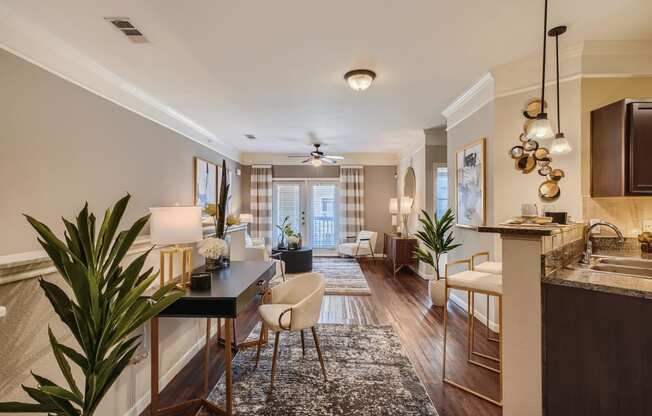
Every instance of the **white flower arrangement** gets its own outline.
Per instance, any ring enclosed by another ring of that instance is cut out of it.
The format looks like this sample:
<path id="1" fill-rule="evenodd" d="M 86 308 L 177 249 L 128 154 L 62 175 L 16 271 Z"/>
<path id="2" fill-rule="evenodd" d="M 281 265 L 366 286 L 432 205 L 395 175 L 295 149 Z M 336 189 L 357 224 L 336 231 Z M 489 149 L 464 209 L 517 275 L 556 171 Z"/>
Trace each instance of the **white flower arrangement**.
<path id="1" fill-rule="evenodd" d="M 227 255 L 227 244 L 224 240 L 214 237 L 210 237 L 204 239 L 199 245 L 198 251 L 201 256 L 212 259 L 216 259 L 223 255 Z"/>

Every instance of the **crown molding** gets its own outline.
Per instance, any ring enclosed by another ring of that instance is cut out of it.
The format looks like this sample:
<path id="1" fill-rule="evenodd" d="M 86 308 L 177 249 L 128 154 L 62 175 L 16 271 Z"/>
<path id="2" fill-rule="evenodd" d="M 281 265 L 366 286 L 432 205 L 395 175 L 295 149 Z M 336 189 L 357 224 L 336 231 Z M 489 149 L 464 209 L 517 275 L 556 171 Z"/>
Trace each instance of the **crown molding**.
<path id="1" fill-rule="evenodd" d="M 85 55 L 60 38 L 42 29 L 13 12 L 6 6 L 0 5 L 0 44 L 0 48 L 60 78 L 148 120 L 153 122 L 235 161 L 240 161 L 240 151 L 224 141 L 190 117 L 174 109 Z M 99 88 L 89 87 L 91 83 Z M 74 69 L 76 76 L 72 75 Z"/>
<path id="2" fill-rule="evenodd" d="M 494 79 L 491 73 L 488 72 L 456 99 L 440 113 L 446 118 L 450 118 L 478 96 L 487 93 L 487 89 L 493 88 Z"/>

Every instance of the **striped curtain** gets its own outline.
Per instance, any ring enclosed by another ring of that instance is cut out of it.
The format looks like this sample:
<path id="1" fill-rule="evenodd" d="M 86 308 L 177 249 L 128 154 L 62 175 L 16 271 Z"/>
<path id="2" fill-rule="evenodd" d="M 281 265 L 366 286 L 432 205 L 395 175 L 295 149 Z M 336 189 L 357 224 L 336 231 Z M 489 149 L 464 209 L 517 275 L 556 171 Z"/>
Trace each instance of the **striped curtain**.
<path id="1" fill-rule="evenodd" d="M 251 174 L 250 203 L 250 211 L 253 217 L 253 221 L 251 225 L 251 232 L 253 237 L 264 239 L 266 244 L 271 244 L 272 230 L 272 170 L 271 166 L 253 166 Z"/>
<path id="2" fill-rule="evenodd" d="M 364 228 L 364 171 L 362 167 L 341 167 L 340 172 L 340 238 L 342 242 L 346 242 L 349 238 L 354 237 Z"/>

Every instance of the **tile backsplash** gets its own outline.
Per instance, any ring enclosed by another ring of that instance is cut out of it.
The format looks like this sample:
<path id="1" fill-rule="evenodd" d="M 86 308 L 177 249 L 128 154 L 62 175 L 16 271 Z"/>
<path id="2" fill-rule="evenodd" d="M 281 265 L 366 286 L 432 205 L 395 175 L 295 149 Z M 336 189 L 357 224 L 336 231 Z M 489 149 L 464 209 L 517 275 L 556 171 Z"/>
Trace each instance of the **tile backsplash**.
<path id="1" fill-rule="evenodd" d="M 628 237 L 635 237 L 642 232 L 643 224 L 643 220 L 652 220 L 652 197 L 629 197 L 607 198 L 599 198 L 583 197 L 583 214 L 584 220 L 588 222 L 591 219 L 599 219 L 610 222 L 619 227 L 624 235 Z M 612 232 L 605 227 L 602 227 L 606 236 Z"/>

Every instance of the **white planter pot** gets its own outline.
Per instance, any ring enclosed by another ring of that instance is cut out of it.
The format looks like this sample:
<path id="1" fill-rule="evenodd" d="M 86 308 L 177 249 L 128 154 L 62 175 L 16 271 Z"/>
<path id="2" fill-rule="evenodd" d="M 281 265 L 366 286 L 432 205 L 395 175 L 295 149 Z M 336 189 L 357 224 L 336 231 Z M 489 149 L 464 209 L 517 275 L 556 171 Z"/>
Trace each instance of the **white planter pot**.
<path id="1" fill-rule="evenodd" d="M 428 284 L 429 290 L 430 295 L 433 305 L 438 306 L 444 306 L 446 299 L 446 287 L 444 278 L 439 280 L 430 280 Z"/>

